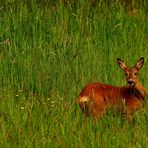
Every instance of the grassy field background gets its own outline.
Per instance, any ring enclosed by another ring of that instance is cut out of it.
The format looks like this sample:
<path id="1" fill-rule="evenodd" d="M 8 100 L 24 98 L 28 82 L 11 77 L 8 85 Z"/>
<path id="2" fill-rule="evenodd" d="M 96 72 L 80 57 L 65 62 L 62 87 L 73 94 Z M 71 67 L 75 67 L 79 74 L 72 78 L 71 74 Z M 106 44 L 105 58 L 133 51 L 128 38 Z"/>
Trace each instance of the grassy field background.
<path id="1" fill-rule="evenodd" d="M 119 115 L 114 117 L 112 113 L 106 116 L 95 123 L 91 118 L 84 118 L 79 108 L 75 103 L 76 99 L 84 85 L 90 82 L 94 82 L 99 81 L 119 86 L 126 84 L 124 77 L 116 62 L 117 57 L 121 58 L 129 65 L 134 65 L 137 59 L 141 57 L 145 57 L 145 65 L 139 74 L 139 78 L 144 87 L 148 90 L 148 73 L 148 16 L 146 13 L 146 7 L 136 8 L 136 14 L 130 15 L 128 9 L 121 5 L 114 2 L 108 4 L 99 0 L 94 8 L 89 0 L 71 1 L 64 3 L 60 0 L 52 1 L 40 1 L 34 0 L 30 1 L 8 0 L 2 2 L 0 8 L 0 147 L 67 147 L 148 147 L 148 115 L 147 110 L 148 106 L 147 102 L 142 112 L 137 113 L 134 127 L 126 121 Z"/>

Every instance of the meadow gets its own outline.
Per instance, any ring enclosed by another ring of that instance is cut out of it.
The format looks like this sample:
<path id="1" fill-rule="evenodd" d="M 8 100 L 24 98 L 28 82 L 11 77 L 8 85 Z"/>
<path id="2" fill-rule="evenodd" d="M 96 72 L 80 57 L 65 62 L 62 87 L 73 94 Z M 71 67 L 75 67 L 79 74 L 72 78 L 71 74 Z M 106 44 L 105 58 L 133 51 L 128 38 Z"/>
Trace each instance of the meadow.
<path id="1" fill-rule="evenodd" d="M 65 3 L 59 0 L 42 2 L 38 0 L 26 1 L 12 0 L 2 1 L 0 7 L 0 147 L 6 148 L 13 147 L 27 148 L 38 147 L 69 147 L 73 148 L 78 147 L 101 147 L 105 148 L 118 147 L 148 147 L 148 104 L 145 100 L 145 106 L 142 111 L 137 112 L 134 126 L 129 124 L 118 112 L 115 117 L 111 111 L 101 119 L 96 122 L 91 118 L 85 118 L 82 114 L 79 106 L 75 103 L 76 99 L 84 85 L 90 82 L 94 82 L 99 81 L 118 86 L 126 85 L 124 74 L 119 68 L 116 62 L 117 57 L 123 59 L 127 64 L 132 66 L 141 57 L 145 57 L 145 64 L 139 74 L 139 78 L 144 87 L 148 90 L 148 73 L 148 16 L 146 12 L 147 5 L 140 8 L 135 8 L 137 14 L 129 15 L 128 9 L 114 1 L 108 5 L 102 1 L 97 1 L 96 6 L 92 6 L 89 0 L 84 0 L 76 1 L 72 0 Z"/>

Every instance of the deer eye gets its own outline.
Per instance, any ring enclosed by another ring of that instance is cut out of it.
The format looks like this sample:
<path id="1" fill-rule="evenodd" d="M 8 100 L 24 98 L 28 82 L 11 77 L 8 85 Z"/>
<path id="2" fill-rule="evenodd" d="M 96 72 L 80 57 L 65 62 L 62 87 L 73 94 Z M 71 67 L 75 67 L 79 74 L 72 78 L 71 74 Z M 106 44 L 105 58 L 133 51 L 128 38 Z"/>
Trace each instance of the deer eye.
<path id="1" fill-rule="evenodd" d="M 134 73 L 135 77 L 137 74 L 138 73 Z"/>
<path id="2" fill-rule="evenodd" d="M 128 73 L 125 73 L 126 76 L 128 76 Z"/>

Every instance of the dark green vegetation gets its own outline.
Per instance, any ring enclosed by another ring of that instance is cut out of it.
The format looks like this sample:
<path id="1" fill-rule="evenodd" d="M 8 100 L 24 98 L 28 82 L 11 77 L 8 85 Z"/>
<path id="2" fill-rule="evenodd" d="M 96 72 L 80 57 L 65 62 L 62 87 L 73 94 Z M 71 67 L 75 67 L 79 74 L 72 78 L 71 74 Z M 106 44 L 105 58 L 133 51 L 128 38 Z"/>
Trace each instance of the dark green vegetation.
<path id="1" fill-rule="evenodd" d="M 100 81 L 118 86 L 125 85 L 124 76 L 116 63 L 116 57 L 121 58 L 130 65 L 134 64 L 139 57 L 145 57 L 145 64 L 139 75 L 140 81 L 148 90 L 148 16 L 146 13 L 146 6 L 135 9 L 133 14 L 129 14 L 129 9 L 115 2 L 110 4 L 100 1 L 98 1 L 95 7 L 91 5 L 89 0 L 71 1 L 64 3 L 58 0 L 52 1 L 23 1 L 8 0 L 1 2 L 0 9 L 0 147 L 81 147 L 146 147 L 148 143 L 148 115 L 147 111 L 148 107 L 147 102 L 143 111 L 137 113 L 134 127 L 128 123 L 119 115 L 115 116 L 111 113 L 95 123 L 91 118 L 85 119 L 75 101 L 80 91 L 85 84 L 91 81 Z"/>

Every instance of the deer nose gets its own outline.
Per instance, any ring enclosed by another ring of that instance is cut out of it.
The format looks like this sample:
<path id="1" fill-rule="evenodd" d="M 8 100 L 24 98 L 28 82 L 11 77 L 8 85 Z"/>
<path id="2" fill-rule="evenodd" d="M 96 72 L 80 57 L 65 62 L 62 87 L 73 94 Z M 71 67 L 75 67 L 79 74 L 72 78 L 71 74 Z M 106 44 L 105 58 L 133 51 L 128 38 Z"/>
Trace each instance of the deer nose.
<path id="1" fill-rule="evenodd" d="M 128 80 L 127 84 L 128 82 L 128 84 L 133 86 L 135 84 L 133 80 Z"/>

